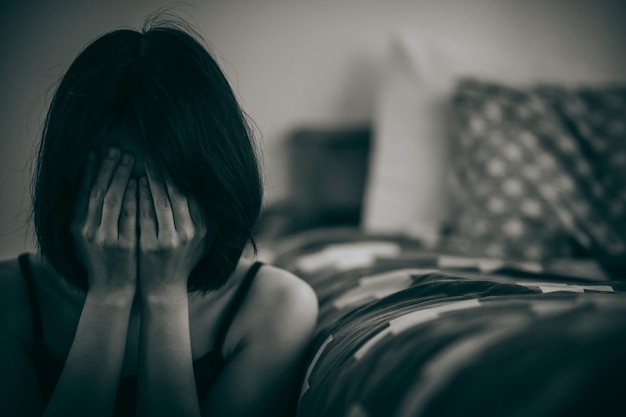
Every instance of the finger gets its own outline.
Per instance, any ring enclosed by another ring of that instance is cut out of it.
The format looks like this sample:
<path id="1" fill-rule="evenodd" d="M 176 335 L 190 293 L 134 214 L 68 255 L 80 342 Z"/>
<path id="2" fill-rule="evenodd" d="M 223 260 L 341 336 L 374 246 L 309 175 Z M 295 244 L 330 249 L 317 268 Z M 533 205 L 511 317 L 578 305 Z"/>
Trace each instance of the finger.
<path id="1" fill-rule="evenodd" d="M 118 148 L 110 148 L 108 151 L 106 156 L 101 164 L 100 169 L 96 177 L 90 190 L 87 212 L 85 223 L 87 227 L 95 229 L 100 225 L 103 201 L 105 193 L 108 188 L 110 181 L 118 161 L 120 152 Z"/>
<path id="2" fill-rule="evenodd" d="M 194 229 L 194 225 L 189 210 L 188 200 L 186 196 L 180 192 L 180 191 L 169 179 L 165 179 L 165 182 L 171 205 L 174 221 L 175 228 L 178 233 L 186 233 L 190 232 L 193 233 Z"/>
<path id="3" fill-rule="evenodd" d="M 157 235 L 157 226 L 155 214 L 147 178 L 144 176 L 139 179 L 139 208 L 140 244 L 144 246 L 155 242 Z"/>
<path id="4" fill-rule="evenodd" d="M 86 214 L 88 203 L 91 185 L 93 178 L 93 168 L 95 156 L 94 156 L 93 152 L 89 152 L 87 156 L 87 160 L 83 171 L 83 175 L 78 192 L 78 193 L 74 210 L 74 223 L 77 224 L 83 221 Z"/>
<path id="5" fill-rule="evenodd" d="M 135 178 L 131 178 L 128 182 L 125 192 L 120 215 L 119 218 L 119 239 L 134 245 L 136 242 L 137 195 L 137 186 Z"/>
<path id="6" fill-rule="evenodd" d="M 103 202 L 101 220 L 101 225 L 107 233 L 113 234 L 113 238 L 117 239 L 119 235 L 118 227 L 121 210 L 130 176 L 132 172 L 133 160 L 132 154 L 124 153 L 121 158 L 115 170 L 108 188 L 105 194 Z"/>
<path id="7" fill-rule="evenodd" d="M 165 184 L 159 173 L 152 169 L 149 164 L 146 164 L 146 171 L 150 189 L 154 209 L 158 226 L 157 236 L 173 235 L 176 232 L 172 210 L 170 201 Z"/>

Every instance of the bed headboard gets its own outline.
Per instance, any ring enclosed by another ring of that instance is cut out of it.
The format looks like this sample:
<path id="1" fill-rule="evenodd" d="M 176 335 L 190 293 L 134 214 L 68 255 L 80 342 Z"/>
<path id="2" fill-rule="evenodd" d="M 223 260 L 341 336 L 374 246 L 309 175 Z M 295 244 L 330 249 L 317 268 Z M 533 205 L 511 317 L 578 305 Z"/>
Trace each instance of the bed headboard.
<path id="1" fill-rule="evenodd" d="M 345 225 L 358 225 L 360 221 L 363 195 L 369 158 L 371 130 L 370 126 L 336 128 L 297 128 L 287 138 L 289 206 L 292 228 L 300 230 L 311 227 Z"/>

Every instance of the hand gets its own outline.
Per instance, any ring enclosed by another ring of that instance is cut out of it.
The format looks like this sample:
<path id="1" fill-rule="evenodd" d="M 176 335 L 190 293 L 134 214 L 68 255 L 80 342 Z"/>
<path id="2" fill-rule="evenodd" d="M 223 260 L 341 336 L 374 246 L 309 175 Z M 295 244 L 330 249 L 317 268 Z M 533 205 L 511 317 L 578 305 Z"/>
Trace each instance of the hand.
<path id="1" fill-rule="evenodd" d="M 86 270 L 89 284 L 89 292 L 96 291 L 134 296 L 137 279 L 137 240 L 135 227 L 137 206 L 136 181 L 130 178 L 134 162 L 131 154 L 120 155 L 120 149 L 110 148 L 103 160 L 96 178 L 92 181 L 94 174 L 93 154 L 90 155 L 77 203 L 71 228 L 79 258 Z"/>
<path id="2" fill-rule="evenodd" d="M 187 295 L 187 281 L 190 273 L 206 252 L 206 227 L 195 202 L 184 195 L 168 180 L 146 165 L 147 177 L 140 178 L 139 193 L 140 227 L 139 248 L 139 288 L 142 295 L 168 296 L 175 293 Z M 195 223 L 192 217 L 192 212 L 196 218 Z"/>

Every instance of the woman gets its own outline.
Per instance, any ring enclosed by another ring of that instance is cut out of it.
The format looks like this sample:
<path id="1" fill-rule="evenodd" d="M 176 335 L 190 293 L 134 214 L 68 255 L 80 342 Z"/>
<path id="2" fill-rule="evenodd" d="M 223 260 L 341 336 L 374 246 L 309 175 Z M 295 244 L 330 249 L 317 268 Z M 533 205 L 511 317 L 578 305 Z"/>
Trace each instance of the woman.
<path id="1" fill-rule="evenodd" d="M 0 416 L 105 416 L 116 415 L 171 416 L 279 416 L 290 412 L 299 388 L 301 364 L 317 319 L 317 299 L 309 286 L 286 271 L 241 258 L 261 208 L 262 186 L 254 148 L 244 116 L 222 71 L 194 34 L 182 24 L 150 21 L 142 31 L 117 30 L 101 36 L 80 53 L 62 79 L 50 105 L 40 144 L 34 190 L 34 222 L 40 251 L 0 263 L 1 360 Z"/>

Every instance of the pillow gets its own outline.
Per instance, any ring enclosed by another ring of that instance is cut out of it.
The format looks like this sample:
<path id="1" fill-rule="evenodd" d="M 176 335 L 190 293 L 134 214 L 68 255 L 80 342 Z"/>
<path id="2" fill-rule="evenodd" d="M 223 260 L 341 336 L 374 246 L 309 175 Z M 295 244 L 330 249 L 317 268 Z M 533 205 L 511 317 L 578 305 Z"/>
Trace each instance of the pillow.
<path id="1" fill-rule="evenodd" d="M 604 209 L 608 211 L 605 216 L 616 217 L 616 227 L 623 228 L 626 211 L 626 86 L 608 86 L 606 87 L 587 87 L 576 89 L 546 89 L 545 93 L 546 97 L 560 114 L 564 122 L 576 139 L 581 152 L 586 156 L 590 164 L 589 166 L 579 165 L 575 171 L 585 183 L 587 193 L 600 203 L 609 203 Z M 596 178 L 596 182 L 589 180 Z"/>
<path id="2" fill-rule="evenodd" d="M 416 68 L 410 51 L 400 37 L 392 40 L 385 64 L 385 69 L 376 104 L 370 158 L 363 205 L 362 226 L 367 232 L 387 234 L 408 232 L 423 238 L 436 236 L 440 225 L 446 217 L 445 206 L 444 169 L 446 157 L 444 135 L 445 127 L 443 105 L 439 92 L 440 86 L 428 82 L 432 68 Z M 420 63 L 433 62 L 426 56 Z M 428 54 L 428 50 L 418 51 L 417 54 Z"/>
<path id="3" fill-rule="evenodd" d="M 549 86 L 525 89 L 518 89 L 489 82 L 464 80 L 459 85 L 453 100 L 456 117 L 456 132 L 454 136 L 450 178 L 459 210 L 453 222 L 453 234 L 472 244 L 461 247 L 464 252 L 476 255 L 538 260 L 573 254 L 570 238 L 591 252 L 615 256 L 626 252 L 626 230 L 623 213 L 626 202 L 626 143 L 623 123 L 626 118 L 626 89 L 616 88 L 575 90 Z"/>
<path id="4" fill-rule="evenodd" d="M 607 271 L 612 275 L 626 278 L 626 214 L 626 86 L 609 85 L 604 87 L 587 87 L 575 89 L 558 89 L 548 90 L 550 100 L 577 141 L 580 150 L 588 159 L 588 167 L 571 159 L 571 152 L 566 153 L 570 158 L 565 161 L 566 166 L 570 167 L 579 180 L 582 190 L 590 199 L 596 215 L 605 221 L 591 223 L 582 219 L 582 226 L 586 228 L 589 235 L 593 251 Z"/>
<path id="5" fill-rule="evenodd" d="M 449 102 L 457 79 L 466 76 L 474 76 L 519 86 L 532 82 L 557 80 L 570 83 L 595 82 L 615 79 L 617 71 L 615 66 L 607 62 L 583 58 L 591 53 L 580 49 L 553 54 L 529 44 L 525 50 L 507 47 L 486 49 L 485 44 L 462 38 L 434 41 L 426 36 L 422 36 L 413 28 L 401 28 L 390 36 L 382 66 L 382 75 L 374 110 L 372 146 L 364 195 L 361 225 L 366 232 L 390 234 L 404 233 L 429 240 L 437 237 L 441 229 L 448 224 L 453 213 L 445 178 L 448 164 L 449 124 L 451 113 Z"/>

